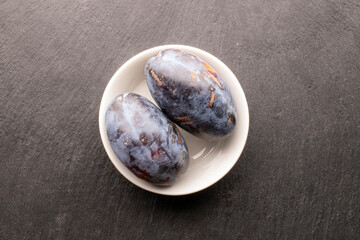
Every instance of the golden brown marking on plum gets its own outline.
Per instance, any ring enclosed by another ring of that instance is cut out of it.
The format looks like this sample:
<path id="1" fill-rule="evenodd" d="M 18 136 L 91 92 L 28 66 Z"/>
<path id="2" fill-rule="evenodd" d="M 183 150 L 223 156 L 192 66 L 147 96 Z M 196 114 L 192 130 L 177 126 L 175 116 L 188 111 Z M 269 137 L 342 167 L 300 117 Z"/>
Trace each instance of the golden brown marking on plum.
<path id="1" fill-rule="evenodd" d="M 214 92 L 212 91 L 211 90 L 210 102 L 209 100 L 208 107 L 212 108 L 213 104 L 214 104 L 215 98 L 216 97 Z"/>
<path id="2" fill-rule="evenodd" d="M 178 137 L 178 144 L 183 144 L 183 142 L 182 142 L 179 130 L 178 131 L 177 127 L 175 127 L 175 130 Z"/>
<path id="3" fill-rule="evenodd" d="M 198 90 L 198 94 L 200 95 L 202 91 L 200 90 L 202 89 Z"/>
<path id="4" fill-rule="evenodd" d="M 176 120 L 183 121 L 187 120 L 190 116 L 188 114 L 187 116 L 175 117 L 174 117 Z"/>
<path id="5" fill-rule="evenodd" d="M 196 77 L 195 73 L 191 72 L 192 77 L 192 81 L 195 82 L 197 78 Z"/>
<path id="6" fill-rule="evenodd" d="M 157 93 L 153 94 L 156 96 L 160 96 L 161 95 Z"/>
<path id="7" fill-rule="evenodd" d="M 171 133 L 171 127 L 169 125 L 168 130 L 168 135 L 172 134 Z"/>
<path id="8" fill-rule="evenodd" d="M 216 77 L 217 77 L 217 75 L 214 69 L 209 65 L 205 62 L 202 62 L 202 63 L 210 73 Z"/>
<path id="9" fill-rule="evenodd" d="M 229 124 L 233 122 L 233 120 L 235 124 L 235 120 L 236 121 L 232 112 L 233 111 L 227 110 L 226 112 L 226 116 L 228 120 L 227 123 Z"/>
<path id="10" fill-rule="evenodd" d="M 212 78 L 215 83 L 219 86 L 219 88 L 223 90 L 224 89 L 221 84 L 218 80 L 216 76 L 215 77 L 216 73 L 215 74 L 215 75 L 210 72 L 206 73 L 208 72 L 203 71 L 202 73 L 210 78 Z"/>
<path id="11" fill-rule="evenodd" d="M 192 125 L 194 121 L 195 120 L 193 120 L 189 121 L 181 122 L 181 124 L 188 125 Z"/>
<path id="12" fill-rule="evenodd" d="M 219 87 L 221 89 L 223 89 L 222 85 L 220 83 L 216 77 L 212 74 L 210 74 L 210 76 Z"/>
<path id="13" fill-rule="evenodd" d="M 193 124 L 194 120 L 189 120 L 189 116 L 190 117 L 188 114 L 187 116 L 175 117 L 173 117 L 177 120 L 181 121 L 180 124 L 190 125 Z"/>
<path id="14" fill-rule="evenodd" d="M 156 74 L 153 70 L 150 70 L 150 72 L 153 78 L 157 83 L 157 84 L 159 87 L 163 85 L 163 83 Z"/>
<path id="15" fill-rule="evenodd" d="M 176 135 L 174 134 L 173 136 L 172 143 L 176 142 L 175 141 L 175 139 Z"/>

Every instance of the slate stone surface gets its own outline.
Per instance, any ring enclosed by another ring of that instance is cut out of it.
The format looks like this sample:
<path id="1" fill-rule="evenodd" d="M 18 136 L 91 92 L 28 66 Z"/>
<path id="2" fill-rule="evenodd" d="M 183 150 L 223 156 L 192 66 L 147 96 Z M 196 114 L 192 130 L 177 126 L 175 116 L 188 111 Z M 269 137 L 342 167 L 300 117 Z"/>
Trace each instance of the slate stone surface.
<path id="1" fill-rule="evenodd" d="M 181 1 L 68 0 L 60 1 L 2 0 L 0 7 L 0 239 L 360 239 L 360 8 L 360 2 L 356 0 L 307 0 Z M 110 78 L 123 63 L 138 52 L 155 46 L 170 43 L 186 44 L 206 50 L 223 60 L 237 76 L 246 94 L 250 111 L 250 130 L 247 144 L 238 162 L 226 177 L 210 188 L 196 194 L 182 197 L 166 197 L 147 192 L 133 185 L 120 175 L 109 160 L 103 148 L 98 131 L 98 110 L 103 91 Z"/>

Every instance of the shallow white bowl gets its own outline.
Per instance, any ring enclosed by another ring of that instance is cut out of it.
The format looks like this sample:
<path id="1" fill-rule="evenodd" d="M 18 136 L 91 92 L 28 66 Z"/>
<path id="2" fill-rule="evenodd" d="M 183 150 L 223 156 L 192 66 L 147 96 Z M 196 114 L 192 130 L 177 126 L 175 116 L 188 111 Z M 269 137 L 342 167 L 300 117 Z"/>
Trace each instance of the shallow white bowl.
<path id="1" fill-rule="evenodd" d="M 242 153 L 247 138 L 249 126 L 249 115 L 247 102 L 243 91 L 237 79 L 230 69 L 222 62 L 212 55 L 202 50 L 193 47 L 181 45 L 165 45 L 152 48 L 142 52 L 133 57 L 124 64 L 120 68 L 111 79 L 106 88 L 102 98 L 99 114 L 99 121 L 100 133 L 103 144 L 108 155 L 112 162 L 122 175 L 135 185 L 151 192 L 166 195 L 184 195 L 194 193 L 204 189 L 214 184 L 227 174 L 237 161 Z M 231 90 L 237 109 L 237 123 L 232 135 L 224 140 L 214 142 L 206 141 L 193 136 L 185 131 L 181 129 L 189 150 L 190 160 L 189 166 L 186 172 L 180 176 L 178 180 L 173 186 L 167 187 L 160 187 L 147 182 L 137 177 L 124 166 L 113 151 L 107 136 L 105 122 L 105 115 L 108 105 L 114 97 L 122 93 L 131 92 L 139 94 L 147 98 L 154 103 L 155 103 L 147 87 L 144 72 L 144 68 L 146 63 L 149 58 L 156 55 L 162 50 L 169 48 L 176 48 L 188 51 L 198 56 L 211 65 L 226 82 Z"/>

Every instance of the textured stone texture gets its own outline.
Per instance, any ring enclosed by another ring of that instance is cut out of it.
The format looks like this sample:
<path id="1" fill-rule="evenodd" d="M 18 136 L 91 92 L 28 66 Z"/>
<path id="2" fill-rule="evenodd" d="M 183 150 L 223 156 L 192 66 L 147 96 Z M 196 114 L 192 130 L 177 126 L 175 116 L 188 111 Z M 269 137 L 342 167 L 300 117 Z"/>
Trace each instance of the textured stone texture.
<path id="1" fill-rule="evenodd" d="M 2 0 L 0 7 L 0 239 L 316 239 L 360 239 L 360 3 L 356 0 L 307 0 L 184 1 L 124 1 L 66 0 L 62 1 Z M 187 44 L 206 50 L 223 60 L 237 76 L 246 94 L 250 111 L 250 129 L 248 141 L 240 160 L 227 176 L 210 188 L 194 195 L 179 197 L 168 197 L 152 194 L 136 187 L 119 174 L 107 157 L 99 138 L 97 116 L 101 97 L 106 84 L 121 64 L 137 53 L 151 47 L 169 43 Z"/>

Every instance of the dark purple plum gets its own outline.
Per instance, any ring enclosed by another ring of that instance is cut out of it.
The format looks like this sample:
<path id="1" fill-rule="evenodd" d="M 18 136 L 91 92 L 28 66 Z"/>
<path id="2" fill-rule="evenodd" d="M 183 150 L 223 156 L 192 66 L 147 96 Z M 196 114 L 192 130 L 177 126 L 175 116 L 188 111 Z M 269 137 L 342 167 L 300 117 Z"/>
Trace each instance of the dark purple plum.
<path id="1" fill-rule="evenodd" d="M 188 166 L 189 156 L 187 147 L 184 139 L 175 124 L 170 121 L 156 106 L 144 97 L 131 93 L 126 93 L 118 96 L 111 102 L 107 110 L 105 120 L 108 138 L 112 148 L 117 156 L 124 165 L 138 177 L 155 184 L 162 185 L 170 185 L 174 183 L 180 174 L 184 172 Z"/>
<path id="2" fill-rule="evenodd" d="M 227 135 L 234 129 L 236 122 L 236 108 L 229 88 L 225 82 L 208 63 L 196 56 L 188 52 L 177 49 L 167 49 L 162 51 L 156 56 L 149 59 L 145 67 L 145 73 L 148 86 L 153 97 L 164 113 L 174 122 L 187 131 L 199 137 L 209 139 L 218 139 Z"/>

